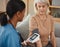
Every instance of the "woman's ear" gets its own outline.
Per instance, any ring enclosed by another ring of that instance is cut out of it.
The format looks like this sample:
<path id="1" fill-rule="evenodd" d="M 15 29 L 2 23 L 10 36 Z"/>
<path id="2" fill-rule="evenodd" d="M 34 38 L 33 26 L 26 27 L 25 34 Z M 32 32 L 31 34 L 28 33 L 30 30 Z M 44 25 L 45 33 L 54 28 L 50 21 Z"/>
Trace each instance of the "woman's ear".
<path id="1" fill-rule="evenodd" d="M 20 17 L 21 13 L 19 11 L 16 13 L 17 17 Z"/>

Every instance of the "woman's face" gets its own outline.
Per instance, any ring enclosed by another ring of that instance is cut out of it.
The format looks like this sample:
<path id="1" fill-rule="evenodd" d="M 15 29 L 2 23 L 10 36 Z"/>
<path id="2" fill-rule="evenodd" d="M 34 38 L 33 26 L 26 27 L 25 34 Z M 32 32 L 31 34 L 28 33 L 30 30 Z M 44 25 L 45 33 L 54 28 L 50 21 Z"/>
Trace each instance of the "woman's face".
<path id="1" fill-rule="evenodd" d="M 36 5 L 37 12 L 41 15 L 42 15 L 46 14 L 48 6 L 46 5 L 48 4 L 38 2 Z"/>
<path id="2" fill-rule="evenodd" d="M 25 9 L 21 12 L 19 12 L 18 17 L 18 21 L 22 21 L 25 13 Z"/>

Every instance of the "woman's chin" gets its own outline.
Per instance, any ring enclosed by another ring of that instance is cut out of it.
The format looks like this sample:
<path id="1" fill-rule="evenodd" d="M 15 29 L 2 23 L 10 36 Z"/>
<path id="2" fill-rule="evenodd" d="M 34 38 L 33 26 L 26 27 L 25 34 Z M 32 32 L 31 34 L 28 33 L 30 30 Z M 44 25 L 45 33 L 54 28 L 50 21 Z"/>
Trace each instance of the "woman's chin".
<path id="1" fill-rule="evenodd" d="M 40 15 L 44 15 L 46 13 L 39 13 Z"/>
<path id="2" fill-rule="evenodd" d="M 23 21 L 24 20 L 19 20 L 19 22 Z"/>

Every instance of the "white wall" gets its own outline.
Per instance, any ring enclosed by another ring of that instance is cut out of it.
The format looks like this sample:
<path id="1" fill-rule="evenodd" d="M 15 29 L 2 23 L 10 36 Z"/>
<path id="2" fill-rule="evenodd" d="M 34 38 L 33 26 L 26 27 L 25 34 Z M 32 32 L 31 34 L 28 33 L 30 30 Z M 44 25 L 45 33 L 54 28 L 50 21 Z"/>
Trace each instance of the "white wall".
<path id="1" fill-rule="evenodd" d="M 34 13 L 34 0 L 29 0 L 29 12 L 32 16 Z"/>
<path id="2" fill-rule="evenodd" d="M 0 0 L 0 11 L 6 11 L 6 5 L 9 0 Z"/>
<path id="3" fill-rule="evenodd" d="M 26 4 L 27 9 L 26 7 L 26 13 L 29 14 L 33 15 L 34 13 L 34 0 L 23 0 Z"/>
<path id="4" fill-rule="evenodd" d="M 26 15 L 27 13 L 27 0 L 23 0 L 26 5 Z"/>

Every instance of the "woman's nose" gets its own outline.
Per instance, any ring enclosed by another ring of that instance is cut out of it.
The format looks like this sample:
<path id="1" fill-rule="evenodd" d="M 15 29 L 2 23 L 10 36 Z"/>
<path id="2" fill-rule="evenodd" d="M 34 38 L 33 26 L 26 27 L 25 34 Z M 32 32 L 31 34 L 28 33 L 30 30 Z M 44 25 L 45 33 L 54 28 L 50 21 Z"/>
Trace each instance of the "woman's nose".
<path id="1" fill-rule="evenodd" d="M 40 11 L 44 10 L 43 9 L 43 7 L 40 7 Z"/>

